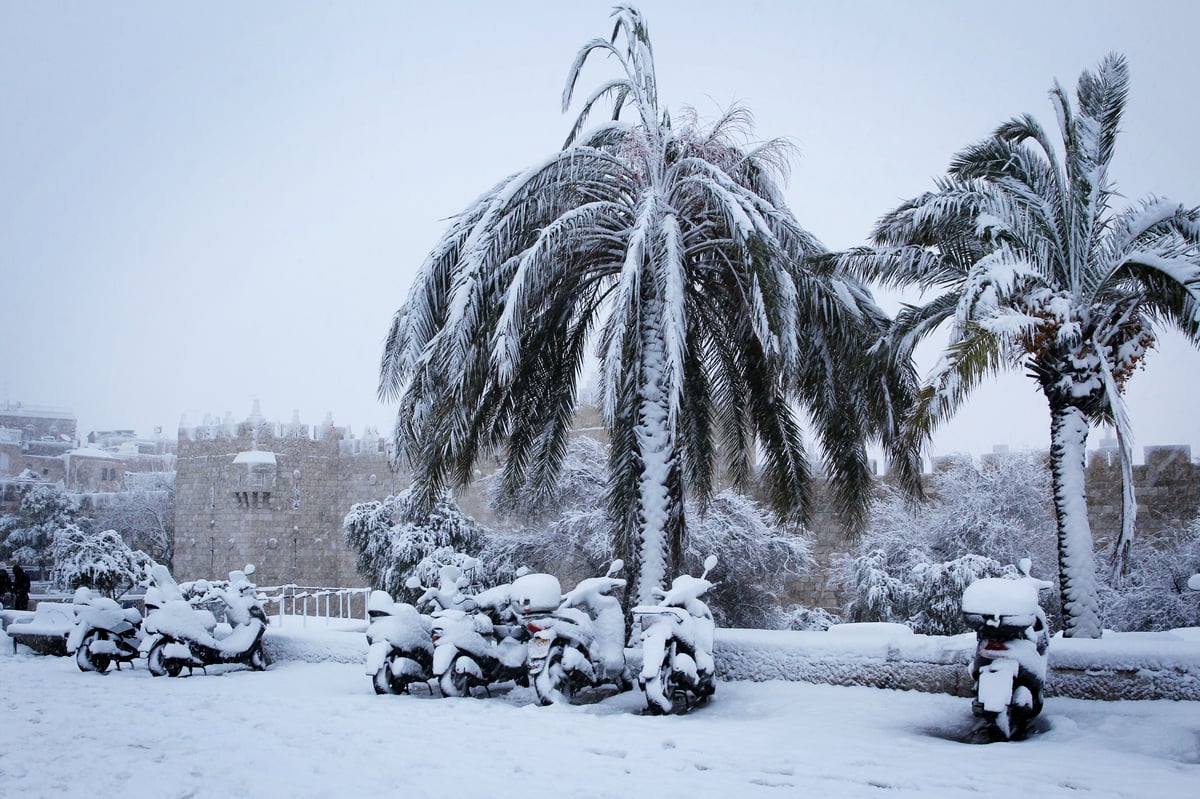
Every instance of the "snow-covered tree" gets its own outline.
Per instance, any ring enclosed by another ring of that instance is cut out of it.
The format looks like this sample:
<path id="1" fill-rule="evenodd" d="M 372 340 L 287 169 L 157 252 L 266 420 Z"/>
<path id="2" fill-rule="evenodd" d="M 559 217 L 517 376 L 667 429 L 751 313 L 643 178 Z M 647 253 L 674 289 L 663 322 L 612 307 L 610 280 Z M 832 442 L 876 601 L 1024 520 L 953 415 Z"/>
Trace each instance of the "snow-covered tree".
<path id="1" fill-rule="evenodd" d="M 1101 634 L 1099 597 L 1085 493 L 1085 445 L 1091 424 L 1111 424 L 1117 432 L 1124 480 L 1124 525 L 1111 567 L 1118 580 L 1126 569 L 1135 519 L 1129 423 L 1121 394 L 1153 343 L 1155 325 L 1171 325 L 1200 345 L 1200 210 L 1153 196 L 1119 211 L 1113 208 L 1118 195 L 1108 173 L 1130 82 L 1125 58 L 1113 54 L 1079 78 L 1075 105 L 1057 82 L 1050 93 L 1062 142 L 1055 142 L 1033 116 L 1022 115 L 1000 125 L 990 137 L 959 152 L 934 191 L 905 203 L 882 218 L 874 233 L 876 247 L 847 252 L 837 262 L 860 276 L 894 287 L 915 286 L 936 296 L 901 313 L 892 329 L 894 349 L 901 357 L 944 321 L 952 322 L 949 346 L 910 418 L 910 434 L 925 439 L 935 425 L 950 416 L 980 380 L 1004 367 L 1024 368 L 1037 382 L 1048 403 L 1051 419 L 1051 462 L 1058 537 L 1060 579 L 1068 636 L 1097 637 Z"/>
<path id="2" fill-rule="evenodd" d="M 722 626 L 753 627 L 787 627 L 801 618 L 803 608 L 781 606 L 788 582 L 807 572 L 813 564 L 806 538 L 795 528 L 773 522 L 771 514 L 747 496 L 726 490 L 714 496 L 705 508 L 689 504 L 690 531 L 680 572 L 700 574 L 702 561 L 710 554 L 717 554 L 720 563 L 715 574 L 718 584 L 705 598 Z M 580 564 L 589 577 L 603 572 L 618 553 L 615 532 L 604 506 L 606 448 L 596 440 L 580 436 L 569 441 L 558 483 L 548 492 L 535 497 L 521 492 L 515 504 L 503 490 L 501 471 L 482 481 L 495 491 L 494 511 L 520 514 L 523 519 L 541 520 L 540 526 L 490 533 L 482 557 L 489 570 L 505 580 L 520 566 L 563 576 L 565 564 Z"/>
<path id="3" fill-rule="evenodd" d="M 414 502 L 411 490 L 383 500 L 354 504 L 344 518 L 343 529 L 347 543 L 358 551 L 356 567 L 377 588 L 387 591 L 396 597 L 410 596 L 403 582 L 415 574 L 426 585 L 436 585 L 438 568 L 447 563 L 462 564 L 464 558 L 478 554 L 484 544 L 483 529 L 471 518 L 463 514 L 448 491 L 441 491 L 431 509 L 425 509 Z"/>
<path id="4" fill-rule="evenodd" d="M 804 516 L 810 471 L 796 407 L 806 410 L 847 520 L 861 520 L 871 479 L 865 445 L 871 436 L 891 432 L 891 404 L 911 395 L 912 375 L 872 347 L 888 322 L 859 283 L 824 266 L 811 268 L 805 258 L 822 248 L 785 207 L 779 185 L 787 173 L 788 146 L 780 140 L 749 146 L 750 114 L 736 107 L 706 127 L 691 110 L 673 116 L 660 101 L 654 59 L 645 21 L 636 8 L 617 7 L 614 37 L 585 43 L 571 67 L 563 97 L 564 112 L 571 106 L 581 69 L 593 55 L 606 56 L 618 73 L 588 94 L 562 148 L 546 160 L 499 182 L 458 215 L 426 260 L 391 325 L 381 364 L 380 395 L 399 404 L 395 450 L 412 465 L 415 487 L 427 505 L 442 486 L 468 482 L 481 453 L 502 453 L 510 490 L 529 483 L 544 492 L 553 484 L 563 457 L 587 352 L 594 343 L 600 370 L 600 403 L 611 446 L 605 500 L 621 551 L 636 573 L 640 601 L 682 564 L 688 526 L 685 498 L 704 508 L 714 495 L 717 468 L 743 492 L 759 478 L 770 506 L 789 519 Z M 917 460 L 894 448 L 895 469 L 915 486 Z M 588 129 L 594 110 L 611 100 L 611 119 Z"/>
<path id="5" fill-rule="evenodd" d="M 967 460 L 956 460 L 931 477 L 927 502 L 916 506 L 897 491 L 884 487 L 872 505 L 870 519 L 856 552 L 838 563 L 839 580 L 848 589 L 847 616 L 851 621 L 886 621 L 907 623 L 920 633 L 939 634 L 962 633 L 961 600 L 963 589 L 976 579 L 1010 573 L 1021 558 L 1032 557 L 1035 574 L 1044 574 L 1056 560 L 1049 473 L 1041 456 L 1012 454 L 992 457 L 977 469 Z M 1042 597 L 1051 620 L 1057 617 L 1058 605 L 1052 598 Z"/>
<path id="6" fill-rule="evenodd" d="M 92 512 L 97 527 L 103 529 L 116 529 L 131 546 L 143 550 L 156 561 L 171 568 L 173 559 L 175 512 L 175 471 L 126 474 L 126 491 L 97 496 Z"/>
<path id="7" fill-rule="evenodd" d="M 54 485 L 42 484 L 32 488 L 23 496 L 17 513 L 6 515 L 0 519 L 0 557 L 20 563 L 46 566 L 52 561 L 56 535 L 59 530 L 71 524 L 76 524 L 87 529 L 91 528 L 90 519 L 82 518 L 72 497 Z"/>
<path id="8" fill-rule="evenodd" d="M 1127 577 L 1118 584 L 1100 586 L 1105 627 L 1121 631 L 1148 631 L 1200 626 L 1200 591 L 1190 589 L 1187 582 L 1190 576 L 1200 571 L 1200 516 L 1184 529 L 1166 528 L 1150 536 L 1142 529 L 1130 552 L 1130 564 Z"/>
<path id="9" fill-rule="evenodd" d="M 99 591 L 110 597 L 124 592 L 135 585 L 143 578 L 154 561 L 142 551 L 130 549 L 115 530 L 93 532 L 69 522 L 55 533 L 53 548 L 53 580 L 61 586 L 71 590 L 83 586 Z"/>

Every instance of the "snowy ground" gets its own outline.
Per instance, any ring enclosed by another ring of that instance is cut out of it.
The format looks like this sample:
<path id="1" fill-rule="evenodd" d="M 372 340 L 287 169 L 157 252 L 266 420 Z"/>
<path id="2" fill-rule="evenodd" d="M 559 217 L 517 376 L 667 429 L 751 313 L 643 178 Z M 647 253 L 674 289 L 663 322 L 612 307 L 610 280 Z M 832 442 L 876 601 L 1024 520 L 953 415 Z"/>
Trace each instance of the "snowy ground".
<path id="1" fill-rule="evenodd" d="M 641 695 L 592 696 L 592 705 L 537 708 L 528 689 L 513 688 L 489 700 L 375 695 L 359 664 L 287 662 L 260 673 L 238 670 L 179 679 L 152 678 L 143 666 L 104 676 L 80 673 L 72 659 L 13 654 L 8 640 L 0 633 L 0 794 L 25 797 L 118 796 L 194 797 L 465 796 L 675 797 L 826 796 L 1051 796 L 1196 797 L 1200 784 L 1200 703 L 1163 701 L 1107 702 L 1048 699 L 1041 732 L 1020 743 L 974 745 L 969 701 L 945 695 L 794 683 L 720 683 L 714 702 L 683 717 L 641 717 Z"/>

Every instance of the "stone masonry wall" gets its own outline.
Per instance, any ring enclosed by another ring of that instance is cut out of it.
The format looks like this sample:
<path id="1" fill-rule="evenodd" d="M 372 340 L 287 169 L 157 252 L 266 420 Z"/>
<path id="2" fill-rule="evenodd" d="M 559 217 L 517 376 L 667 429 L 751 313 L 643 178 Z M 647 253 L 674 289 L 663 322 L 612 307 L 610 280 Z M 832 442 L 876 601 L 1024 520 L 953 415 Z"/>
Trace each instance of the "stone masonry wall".
<path id="1" fill-rule="evenodd" d="M 349 439 L 344 429 L 327 425 L 310 435 L 306 427 L 286 429 L 247 422 L 221 429 L 180 430 L 178 457 L 175 567 L 177 580 L 222 577 L 230 570 L 253 562 L 258 570 L 254 580 L 261 585 L 293 583 L 310 586 L 353 587 L 366 585 L 354 567 L 354 553 L 343 543 L 342 520 L 352 503 L 382 498 L 407 486 L 407 477 L 393 474 L 381 439 Z M 256 453 L 242 458 L 262 462 L 262 453 L 274 454 L 275 466 L 235 463 L 238 454 Z"/>

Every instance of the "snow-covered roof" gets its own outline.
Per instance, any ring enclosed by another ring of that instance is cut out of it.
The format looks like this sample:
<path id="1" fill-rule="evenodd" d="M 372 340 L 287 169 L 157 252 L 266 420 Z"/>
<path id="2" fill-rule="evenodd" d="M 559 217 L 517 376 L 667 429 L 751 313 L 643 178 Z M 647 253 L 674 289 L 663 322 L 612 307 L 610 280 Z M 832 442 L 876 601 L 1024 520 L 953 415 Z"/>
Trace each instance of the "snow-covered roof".
<path id="1" fill-rule="evenodd" d="M 109 452 L 95 448 L 79 448 L 70 451 L 66 454 L 71 457 L 83 457 L 95 459 L 116 460 L 121 460 L 117 456 Z"/>
<path id="2" fill-rule="evenodd" d="M 239 453 L 234 459 L 233 464 L 265 464 L 276 465 L 276 457 L 273 452 L 254 450 Z"/>
<path id="3" fill-rule="evenodd" d="M 6 403 L 0 406 L 0 416 L 38 418 L 50 418 L 70 420 L 76 420 L 76 416 L 70 409 L 46 406 L 28 406 L 19 404 L 11 405 Z"/>

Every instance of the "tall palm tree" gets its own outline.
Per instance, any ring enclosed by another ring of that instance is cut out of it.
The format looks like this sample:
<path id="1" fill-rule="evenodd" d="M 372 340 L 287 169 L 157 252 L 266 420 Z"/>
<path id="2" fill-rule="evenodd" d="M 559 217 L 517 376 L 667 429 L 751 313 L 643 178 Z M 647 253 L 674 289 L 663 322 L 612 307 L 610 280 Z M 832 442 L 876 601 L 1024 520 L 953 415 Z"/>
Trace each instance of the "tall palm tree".
<path id="1" fill-rule="evenodd" d="M 638 568 L 638 600 L 645 602 L 679 562 L 685 530 L 684 493 L 704 503 L 713 493 L 719 453 L 728 480 L 747 489 L 755 476 L 756 451 L 763 452 L 762 481 L 772 506 L 785 517 L 804 515 L 809 469 L 796 402 L 811 415 L 829 471 L 840 478 L 837 495 L 852 521 L 861 518 L 870 476 L 865 443 L 872 434 L 896 431 L 890 405 L 915 392 L 916 378 L 871 348 L 889 323 L 857 281 L 805 268 L 804 257 L 822 249 L 784 207 L 776 180 L 786 173 L 787 145 L 776 140 L 750 149 L 739 144 L 751 121 L 747 112 L 735 107 L 705 129 L 690 111 L 677 124 L 659 101 L 651 44 L 640 12 L 618 6 L 613 37 L 585 43 L 570 70 L 562 100 L 569 109 L 581 69 L 594 53 L 609 57 L 621 69 L 587 97 L 563 148 L 541 163 L 503 180 L 460 213 L 431 253 L 391 325 L 381 365 L 380 397 L 399 402 L 395 448 L 413 468 L 414 485 L 428 497 L 440 485 L 466 483 L 481 453 L 502 452 L 506 488 L 549 489 L 563 458 L 586 355 L 594 343 L 601 377 L 600 403 L 610 441 L 608 503 L 620 545 Z M 611 120 L 586 130 L 593 109 L 611 99 Z M 910 484 L 916 482 L 918 459 L 910 456 L 898 465 Z"/>
<path id="2" fill-rule="evenodd" d="M 850 251 L 837 260 L 857 276 L 895 287 L 915 286 L 934 293 L 933 300 L 902 310 L 890 334 L 899 353 L 909 354 L 917 341 L 947 320 L 953 322 L 949 346 L 916 405 L 909 433 L 921 439 L 954 411 L 981 379 L 1004 367 L 1025 367 L 1046 398 L 1051 416 L 1051 461 L 1059 546 L 1059 567 L 1067 635 L 1097 637 L 1101 634 L 1098 594 L 1084 482 L 1086 438 L 1091 424 L 1106 423 L 1117 431 L 1124 486 L 1122 534 L 1114 549 L 1113 574 L 1120 579 L 1132 538 L 1135 509 L 1132 484 L 1130 428 L 1122 398 L 1124 386 L 1155 341 L 1154 327 L 1165 324 L 1181 330 L 1194 345 L 1200 345 L 1200 212 L 1154 196 L 1121 211 L 1114 210 L 1115 190 L 1108 173 L 1128 89 L 1128 69 L 1124 58 L 1113 53 L 1079 79 L 1074 107 L 1058 83 L 1049 94 L 1058 120 L 1061 152 L 1036 119 L 1026 114 L 1001 124 L 990 137 L 957 153 L 936 191 L 908 201 L 884 217 L 873 232 L 876 247 Z"/>

